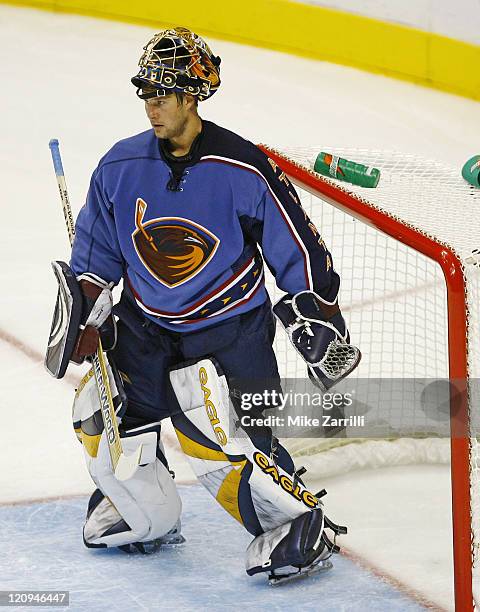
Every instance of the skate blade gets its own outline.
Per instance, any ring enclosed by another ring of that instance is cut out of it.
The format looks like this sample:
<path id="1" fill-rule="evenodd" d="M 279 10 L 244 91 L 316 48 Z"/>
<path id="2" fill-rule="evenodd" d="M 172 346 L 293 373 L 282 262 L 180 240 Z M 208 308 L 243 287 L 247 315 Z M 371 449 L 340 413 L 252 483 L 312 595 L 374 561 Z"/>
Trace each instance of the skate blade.
<path id="1" fill-rule="evenodd" d="M 176 548 L 183 545 L 186 541 L 185 537 L 181 534 L 172 538 L 165 540 L 160 539 L 160 542 L 158 542 L 158 549 L 165 549 Z"/>
<path id="2" fill-rule="evenodd" d="M 127 554 L 140 554 L 147 555 L 154 554 L 162 550 L 172 549 L 183 545 L 186 541 L 182 534 L 178 534 L 167 539 L 160 538 L 150 541 L 142 543 L 133 543 L 117 547 Z"/>
<path id="3" fill-rule="evenodd" d="M 276 586 L 297 580 L 303 578 L 331 569 L 333 565 L 330 561 L 326 560 L 325 561 L 321 561 L 308 569 L 295 573 L 284 575 L 284 576 L 272 574 L 268 578 L 270 586 Z"/>

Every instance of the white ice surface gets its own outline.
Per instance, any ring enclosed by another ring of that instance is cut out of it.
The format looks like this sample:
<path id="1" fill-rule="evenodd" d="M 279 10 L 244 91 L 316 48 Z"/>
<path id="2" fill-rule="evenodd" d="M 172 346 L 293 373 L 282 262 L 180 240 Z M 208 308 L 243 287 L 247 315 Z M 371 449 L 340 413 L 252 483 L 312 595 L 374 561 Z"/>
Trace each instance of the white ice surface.
<path id="1" fill-rule="evenodd" d="M 23 588 L 66 590 L 70 592 L 70 611 L 111 612 L 157 611 L 164 612 L 239 612 L 248 609 L 257 612 L 288 612 L 292 610 L 331 612 L 420 612 L 423 607 L 344 556 L 336 556 L 333 569 L 297 582 L 269 588 L 264 575 L 249 577 L 245 574 L 243 552 L 251 539 L 210 497 L 202 486 L 182 486 L 179 491 L 183 501 L 184 535 L 188 541 L 180 548 L 159 551 L 153 555 L 127 555 L 117 549 L 88 550 L 81 543 L 81 531 L 87 498 L 60 500 L 51 503 L 0 507 L 0 527 L 5 537 L 2 552 L 6 559 L 15 559 L 15 563 L 1 563 L 1 589 L 15 590 Z"/>
<path id="2" fill-rule="evenodd" d="M 37 359 L 44 351 L 56 290 L 49 260 L 68 259 L 68 244 L 48 148 L 49 138 L 59 137 L 74 213 L 82 206 L 92 170 L 106 150 L 117 140 L 149 127 L 129 79 L 135 71 L 139 52 L 151 33 L 151 29 L 64 15 L 0 6 L 0 77 L 3 89 L 0 101 L 1 131 L 0 166 L 2 191 L 0 339 L 9 335 L 27 347 L 25 354 L 10 341 L 0 340 L 1 413 L 0 446 L 2 459 L 0 498 L 2 502 L 89 492 L 92 488 L 83 465 L 82 454 L 71 429 L 70 416 L 73 382 L 51 380 Z M 201 115 L 260 143 L 295 145 L 333 143 L 337 146 L 394 149 L 440 159 L 458 168 L 480 148 L 480 105 L 476 102 L 350 69 L 222 42 L 211 41 L 215 52 L 222 56 L 223 87 L 215 97 L 201 106 Z M 401 468 L 354 474 L 329 483 L 328 507 L 334 519 L 355 526 L 347 542 L 351 550 L 446 608 L 452 604 L 450 540 L 448 529 L 449 491 L 447 468 Z M 181 482 L 193 477 L 178 453 L 171 452 L 171 460 Z M 426 542 L 425 529 L 438 521 L 442 530 Z M 383 551 L 386 542 L 397 542 L 402 550 L 398 555 Z M 383 521 L 372 521 L 371 505 Z M 435 482 L 431 495 L 425 484 Z"/>

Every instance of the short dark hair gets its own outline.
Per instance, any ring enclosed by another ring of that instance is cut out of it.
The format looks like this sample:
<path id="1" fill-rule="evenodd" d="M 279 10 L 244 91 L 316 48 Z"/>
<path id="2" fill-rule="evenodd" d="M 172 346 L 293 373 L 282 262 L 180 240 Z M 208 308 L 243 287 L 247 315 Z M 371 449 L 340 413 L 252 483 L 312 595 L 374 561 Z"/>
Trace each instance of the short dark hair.
<path id="1" fill-rule="evenodd" d="M 174 92 L 177 99 L 177 103 L 180 104 L 182 104 L 184 99 L 185 99 L 186 95 L 184 92 L 174 91 L 176 92 Z M 194 95 L 195 106 L 198 106 L 198 98 L 195 96 Z"/>

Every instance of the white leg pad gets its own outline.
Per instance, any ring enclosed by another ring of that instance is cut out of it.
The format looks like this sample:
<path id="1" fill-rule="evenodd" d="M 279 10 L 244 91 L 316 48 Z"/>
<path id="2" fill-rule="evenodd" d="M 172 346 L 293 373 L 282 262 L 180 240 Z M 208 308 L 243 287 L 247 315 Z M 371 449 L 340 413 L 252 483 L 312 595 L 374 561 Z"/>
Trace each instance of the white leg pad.
<path id="1" fill-rule="evenodd" d="M 126 455 L 133 453 L 142 444 L 141 463 L 129 479 L 117 480 L 113 471 L 100 411 L 98 392 L 91 370 L 82 380 L 77 391 L 73 408 L 74 428 L 83 447 L 87 468 L 95 484 L 105 497 L 89 514 L 84 529 L 84 539 L 88 546 L 120 546 L 132 543 L 148 541 L 162 537 L 175 526 L 181 514 L 181 501 L 171 475 L 157 455 L 157 448 L 164 453 L 159 441 L 160 423 L 154 423 L 126 432 L 121 439 L 123 449 Z M 110 365 L 106 363 L 115 403 L 119 406 L 119 395 Z"/>
<path id="2" fill-rule="evenodd" d="M 228 383 L 218 364 L 210 359 L 203 359 L 197 362 L 171 371 L 170 379 L 180 405 L 182 413 L 172 420 L 182 448 L 199 480 L 228 512 L 255 535 L 279 526 L 322 504 L 299 482 L 294 483 L 292 476 L 275 463 L 273 459 L 260 451 L 240 427 L 232 427 L 238 417 L 230 418 L 230 412 L 235 410 L 230 404 Z"/>
<path id="3" fill-rule="evenodd" d="M 90 474 L 95 483 L 105 496 L 104 500 L 96 507 L 87 519 L 84 529 L 84 537 L 87 544 L 95 545 L 118 546 L 136 542 L 146 542 L 163 536 L 175 526 L 181 514 L 181 501 L 174 482 L 168 470 L 158 458 L 148 464 L 139 466 L 131 478 L 123 481 L 118 480 L 112 471 L 107 442 L 103 433 L 99 444 L 97 456 L 93 458 L 87 455 L 87 463 Z M 122 438 L 122 444 L 127 454 L 134 451 L 143 435 Z"/>

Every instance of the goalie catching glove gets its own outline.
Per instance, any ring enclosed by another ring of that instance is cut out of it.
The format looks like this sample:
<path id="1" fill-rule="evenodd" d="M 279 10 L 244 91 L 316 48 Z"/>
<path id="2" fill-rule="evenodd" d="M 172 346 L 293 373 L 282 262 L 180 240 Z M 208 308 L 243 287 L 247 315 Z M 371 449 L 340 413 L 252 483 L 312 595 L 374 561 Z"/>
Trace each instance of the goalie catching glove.
<path id="1" fill-rule="evenodd" d="M 45 360 L 46 369 L 56 378 L 63 378 L 70 360 L 78 364 L 82 364 L 86 357 L 96 352 L 100 334 L 106 351 L 114 347 L 116 339 L 116 331 L 115 322 L 111 314 L 113 305 L 112 288 L 112 283 L 108 283 L 96 275 L 87 273 L 76 278 L 69 266 L 63 261 L 53 261 L 52 266 L 58 285 L 57 299 L 49 339 Z"/>
<path id="2" fill-rule="evenodd" d="M 285 329 L 294 347 L 307 364 L 309 377 L 315 385 L 326 391 L 353 371 L 357 366 L 361 358 L 361 354 L 358 348 L 350 344 L 349 333 L 337 302 L 329 303 L 312 291 L 303 291 L 293 296 L 287 295 L 277 302 L 273 308 L 273 313 Z"/>

